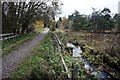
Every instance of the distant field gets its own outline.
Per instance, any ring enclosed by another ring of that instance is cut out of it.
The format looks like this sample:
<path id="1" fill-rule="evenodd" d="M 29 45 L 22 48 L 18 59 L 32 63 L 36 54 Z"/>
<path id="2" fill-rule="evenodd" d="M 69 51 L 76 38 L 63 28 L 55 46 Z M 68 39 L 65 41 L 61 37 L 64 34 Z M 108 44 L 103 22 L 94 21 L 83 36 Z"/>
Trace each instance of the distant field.
<path id="1" fill-rule="evenodd" d="M 90 33 L 76 32 L 67 32 L 68 37 L 67 38 L 68 40 L 72 40 L 76 39 L 79 43 L 85 43 L 94 48 L 95 50 L 104 52 L 107 48 L 108 50 L 112 48 L 113 47 L 117 48 L 120 47 L 119 44 L 120 46 L 120 34 L 116 35 L 112 34 L 104 34 L 94 33 Z"/>

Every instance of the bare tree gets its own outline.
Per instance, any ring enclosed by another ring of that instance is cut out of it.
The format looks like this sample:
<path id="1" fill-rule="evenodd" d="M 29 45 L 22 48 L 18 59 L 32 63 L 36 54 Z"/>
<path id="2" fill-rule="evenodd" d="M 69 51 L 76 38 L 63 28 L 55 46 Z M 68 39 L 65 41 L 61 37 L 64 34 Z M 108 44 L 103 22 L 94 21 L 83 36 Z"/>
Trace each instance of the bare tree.
<path id="1" fill-rule="evenodd" d="M 57 1 L 55 5 L 54 3 L 54 7 L 53 4 L 49 5 L 46 3 L 50 2 L 48 3 L 53 3 L 53 0 L 38 0 L 34 1 L 30 0 L 31 1 L 26 3 L 26 0 L 24 2 L 20 2 L 19 0 L 15 2 L 9 2 L 9 0 L 6 0 L 6 1 L 2 3 L 2 11 L 3 23 L 2 27 L 3 25 L 3 33 L 10 32 L 16 33 L 17 32 L 22 34 L 26 31 L 28 30 L 28 25 L 31 23 L 36 22 L 34 21 L 41 18 L 45 19 L 44 15 L 45 17 L 47 14 L 47 17 L 49 21 L 50 17 L 55 17 L 55 15 L 57 15 L 58 10 L 61 10 L 57 7 L 59 7 Z M 56 8 L 58 9 L 55 9 Z"/>

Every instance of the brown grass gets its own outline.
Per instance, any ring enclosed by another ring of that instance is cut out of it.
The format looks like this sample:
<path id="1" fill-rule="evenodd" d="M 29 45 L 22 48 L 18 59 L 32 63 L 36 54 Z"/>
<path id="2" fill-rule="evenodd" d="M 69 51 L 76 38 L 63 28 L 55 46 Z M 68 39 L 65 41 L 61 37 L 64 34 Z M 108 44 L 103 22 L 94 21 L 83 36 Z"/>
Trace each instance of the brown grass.
<path id="1" fill-rule="evenodd" d="M 109 67 L 112 65 L 111 62 L 117 64 L 120 69 L 120 55 L 119 57 L 120 53 L 120 34 L 114 35 L 116 34 L 111 34 L 95 33 L 79 32 L 73 32 L 69 30 L 67 30 L 66 32 L 65 30 L 66 36 L 66 41 L 72 41 L 77 40 L 79 44 L 83 44 L 85 43 L 94 49 L 95 52 L 99 52 L 99 53 L 104 55 L 108 57 L 109 59 L 107 66 L 106 64 L 103 64 L 105 67 L 106 65 L 105 70 L 109 71 L 112 75 L 117 76 L 119 76 L 120 75 L 119 72 L 117 72 L 116 68 L 115 70 Z M 117 74 L 119 75 L 114 75 Z M 99 66 L 101 66 L 100 64 Z"/>

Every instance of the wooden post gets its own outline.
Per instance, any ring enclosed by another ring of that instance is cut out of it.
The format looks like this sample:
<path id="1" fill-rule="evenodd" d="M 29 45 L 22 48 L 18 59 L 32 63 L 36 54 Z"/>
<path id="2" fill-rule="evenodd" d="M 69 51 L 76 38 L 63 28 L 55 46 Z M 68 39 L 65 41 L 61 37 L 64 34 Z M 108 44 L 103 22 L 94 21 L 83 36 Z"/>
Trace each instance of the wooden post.
<path id="1" fill-rule="evenodd" d="M 78 80 L 78 65 L 73 63 L 72 64 L 72 80 Z"/>
<path id="2" fill-rule="evenodd" d="M 64 50 L 63 45 L 64 44 L 59 45 L 61 46 L 61 52 L 62 54 Z"/>

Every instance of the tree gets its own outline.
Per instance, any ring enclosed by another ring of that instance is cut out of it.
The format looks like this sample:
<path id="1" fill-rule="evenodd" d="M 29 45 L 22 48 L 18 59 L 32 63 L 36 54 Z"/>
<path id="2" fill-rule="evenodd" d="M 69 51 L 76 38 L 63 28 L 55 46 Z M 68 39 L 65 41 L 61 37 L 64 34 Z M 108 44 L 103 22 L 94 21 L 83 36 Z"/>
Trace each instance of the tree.
<path id="1" fill-rule="evenodd" d="M 93 11 L 91 15 L 82 15 L 84 14 L 81 15 L 76 9 L 75 12 L 73 14 L 68 16 L 69 21 L 73 21 L 72 29 L 76 31 L 83 30 L 89 31 L 92 32 L 90 31 L 95 32 L 104 32 L 108 30 L 111 31 L 114 27 L 115 29 L 114 25 L 115 27 L 115 19 L 112 18 L 110 13 L 111 13 L 110 9 L 106 8 L 105 7 L 102 11 L 100 10 L 96 10 L 95 8 L 91 8 L 93 9 Z"/>
<path id="2" fill-rule="evenodd" d="M 31 19 L 33 19 L 36 14 L 37 16 L 37 10 L 40 6 L 44 5 L 45 2 L 29 2 L 27 5 L 26 2 L 10 2 L 6 1 L 8 2 L 3 2 L 2 6 L 4 7 L 2 7 L 3 15 L 2 13 L 3 17 L 3 27 L 6 27 L 4 28 L 3 28 L 3 32 L 7 32 L 9 31 L 14 33 L 15 33 L 16 30 L 19 29 L 18 31 L 20 31 L 20 27 L 22 29 L 20 33 L 24 33 L 26 29 L 27 29 L 29 24 L 34 21 Z M 8 25 L 10 29 L 7 29 L 8 27 Z M 5 30 L 9 30 L 7 31 Z"/>
<path id="3" fill-rule="evenodd" d="M 87 19 L 86 15 L 80 15 L 80 13 L 79 12 L 75 10 L 75 12 L 70 16 L 72 17 L 69 16 L 70 19 L 73 20 L 73 28 L 72 26 L 73 30 L 77 31 L 85 29 L 85 28 L 87 21 L 88 17 Z"/>
<path id="4" fill-rule="evenodd" d="M 68 16 L 69 24 L 70 26 L 72 23 L 72 29 L 76 31 L 83 30 L 90 30 L 91 28 L 90 29 L 91 25 L 90 20 L 90 16 L 88 16 L 83 14 L 81 15 L 76 9 L 74 13 L 71 13 L 73 14 Z"/>
<path id="5" fill-rule="evenodd" d="M 105 23 L 105 27 L 107 27 L 104 29 L 108 30 L 112 30 L 110 29 L 114 28 L 114 22 L 110 14 L 111 13 L 110 9 L 106 8 L 105 8 L 100 12 L 103 14 L 105 21 L 104 19 Z"/>
<path id="6" fill-rule="evenodd" d="M 62 21 L 62 17 L 59 17 L 59 21 L 61 22 Z"/>
<path id="7" fill-rule="evenodd" d="M 74 17 L 73 13 L 72 15 L 68 15 L 68 19 L 72 21 L 73 21 Z"/>
<path id="8" fill-rule="evenodd" d="M 35 22 L 35 27 L 36 31 L 38 31 L 44 27 L 44 25 L 43 20 L 40 20 Z"/>
<path id="9" fill-rule="evenodd" d="M 63 17 L 62 24 L 65 29 L 68 29 L 69 27 L 69 20 L 65 17 Z"/>
<path id="10" fill-rule="evenodd" d="M 58 10 L 58 9 L 60 6 L 61 5 L 57 4 L 57 2 L 60 2 L 58 1 L 57 0 L 55 5 L 53 7 L 52 4 L 49 5 L 46 3 L 50 2 L 48 3 L 52 3 L 54 0 L 42 0 L 34 2 L 30 2 L 26 3 L 26 1 L 26 0 L 25 1 L 25 2 L 19 2 L 19 0 L 16 1 L 18 2 L 10 2 L 7 0 L 5 1 L 7 2 L 3 2 L 2 5 L 2 10 L 3 22 L 2 27 L 3 25 L 3 33 L 11 32 L 16 33 L 17 30 L 19 34 L 20 33 L 23 34 L 26 30 L 27 32 L 28 26 L 31 23 L 35 23 L 36 20 L 40 20 L 42 19 L 45 21 L 43 22 L 48 22 L 48 26 L 50 23 L 49 19 L 50 21 L 52 17 L 53 20 L 53 12 L 55 13 L 54 16 L 58 14 L 56 13 Z M 56 7 L 57 5 L 57 8 Z"/>
<path id="11" fill-rule="evenodd" d="M 93 31 L 96 32 L 96 31 L 99 32 L 104 32 L 106 30 L 112 30 L 110 29 L 114 28 L 114 22 L 110 14 L 111 11 L 107 8 L 104 8 L 102 11 L 98 10 L 100 11 L 96 11 L 93 7 L 93 11 L 91 20 L 94 27 Z"/>
<path id="12" fill-rule="evenodd" d="M 115 14 L 113 17 L 113 18 L 115 25 L 116 29 L 117 27 L 117 32 L 119 32 L 120 34 L 120 14 Z"/>
<path id="13" fill-rule="evenodd" d="M 118 16 L 118 31 L 120 34 L 120 13 Z"/>
<path id="14" fill-rule="evenodd" d="M 105 15 L 107 15 L 112 12 L 110 10 L 109 8 L 105 8 L 100 12 L 104 14 Z"/>

